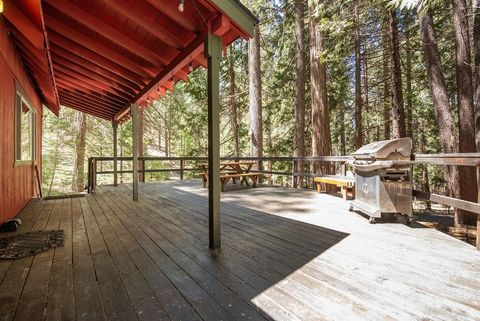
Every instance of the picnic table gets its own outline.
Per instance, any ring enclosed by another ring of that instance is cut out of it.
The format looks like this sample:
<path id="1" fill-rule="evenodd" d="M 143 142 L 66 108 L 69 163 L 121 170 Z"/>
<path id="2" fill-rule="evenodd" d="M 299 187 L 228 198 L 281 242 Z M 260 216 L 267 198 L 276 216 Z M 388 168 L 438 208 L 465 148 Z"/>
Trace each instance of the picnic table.
<path id="1" fill-rule="evenodd" d="M 220 177 L 221 187 L 222 191 L 225 191 L 227 182 L 231 180 L 235 185 L 238 179 L 240 179 L 240 184 L 244 183 L 248 186 L 250 186 L 248 179 L 252 180 L 252 186 L 256 188 L 258 177 L 262 174 L 258 173 L 254 173 L 250 172 L 251 168 L 257 163 L 253 161 L 241 161 L 237 162 L 233 161 L 229 161 L 225 162 L 220 162 Z M 208 187 L 208 163 L 201 163 L 197 166 L 199 166 L 200 172 L 199 174 L 202 178 L 203 187 Z"/>

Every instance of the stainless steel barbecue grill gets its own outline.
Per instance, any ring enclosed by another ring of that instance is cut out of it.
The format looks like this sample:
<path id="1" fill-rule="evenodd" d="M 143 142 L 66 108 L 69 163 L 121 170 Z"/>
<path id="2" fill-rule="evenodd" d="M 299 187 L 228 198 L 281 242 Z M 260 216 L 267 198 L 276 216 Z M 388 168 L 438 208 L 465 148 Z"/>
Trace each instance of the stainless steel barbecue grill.
<path id="1" fill-rule="evenodd" d="M 375 223 L 376 219 L 387 213 L 407 215 L 409 224 L 413 221 L 412 198 L 411 167 L 407 165 L 394 165 L 393 160 L 410 160 L 412 146 L 412 142 L 411 138 L 402 138 L 391 140 L 374 142 L 364 146 L 352 154 L 354 160 L 350 163 L 354 166 L 356 181 L 356 199 L 350 203 L 350 210 L 357 210 L 364 213 L 370 217 L 370 223 Z"/>

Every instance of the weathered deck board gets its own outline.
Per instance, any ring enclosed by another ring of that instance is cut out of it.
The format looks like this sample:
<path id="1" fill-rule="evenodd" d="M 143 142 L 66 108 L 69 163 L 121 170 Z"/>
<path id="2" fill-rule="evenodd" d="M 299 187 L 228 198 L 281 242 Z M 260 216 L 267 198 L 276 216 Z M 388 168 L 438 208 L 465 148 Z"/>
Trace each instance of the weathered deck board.
<path id="1" fill-rule="evenodd" d="M 369 225 L 362 216 L 348 212 L 347 203 L 335 197 L 291 189 L 263 188 L 230 191 L 222 194 L 222 249 L 208 250 L 208 217 L 206 192 L 197 181 L 140 184 L 140 202 L 132 202 L 130 186 L 100 186 L 97 193 L 83 198 L 32 202 L 21 214 L 23 222 L 20 231 L 62 228 L 65 232 L 65 245 L 30 258 L 13 261 L 0 261 L 0 320 L 193 320 L 344 320 L 480 320 L 480 253 L 470 246 L 431 229 L 410 228 L 400 224 L 385 224 Z"/>

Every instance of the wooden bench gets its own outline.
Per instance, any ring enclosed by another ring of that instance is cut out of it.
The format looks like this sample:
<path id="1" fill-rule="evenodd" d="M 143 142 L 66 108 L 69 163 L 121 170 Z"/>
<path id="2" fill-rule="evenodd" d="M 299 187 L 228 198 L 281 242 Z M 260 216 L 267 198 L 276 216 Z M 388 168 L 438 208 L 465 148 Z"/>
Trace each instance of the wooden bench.
<path id="1" fill-rule="evenodd" d="M 355 178 L 350 176 L 330 175 L 325 175 L 323 176 L 315 177 L 314 180 L 318 192 L 326 192 L 326 190 L 322 189 L 322 185 L 327 184 L 334 185 L 341 188 L 341 191 L 343 199 L 346 200 L 348 199 L 348 191 L 351 190 L 351 196 L 353 200 L 355 197 Z"/>
<path id="2" fill-rule="evenodd" d="M 233 173 L 229 174 L 220 175 L 221 187 L 223 193 L 225 190 L 225 186 L 231 178 L 235 183 L 235 179 L 240 178 L 241 178 L 240 184 L 241 182 L 241 185 L 244 181 L 248 187 L 249 185 L 247 179 L 247 178 L 251 178 L 253 185 L 251 186 L 256 187 L 258 178 L 261 174 L 257 173 Z"/>
<path id="3" fill-rule="evenodd" d="M 208 173 L 206 172 L 199 172 L 201 173 L 197 173 L 196 175 L 201 177 L 202 179 L 202 184 L 204 188 L 208 186 Z M 226 175 L 230 175 L 237 174 L 237 172 L 235 171 L 221 171 L 220 174 L 221 177 Z M 234 177 L 236 178 L 232 178 L 234 184 L 236 184 L 236 179 L 238 178 Z"/>

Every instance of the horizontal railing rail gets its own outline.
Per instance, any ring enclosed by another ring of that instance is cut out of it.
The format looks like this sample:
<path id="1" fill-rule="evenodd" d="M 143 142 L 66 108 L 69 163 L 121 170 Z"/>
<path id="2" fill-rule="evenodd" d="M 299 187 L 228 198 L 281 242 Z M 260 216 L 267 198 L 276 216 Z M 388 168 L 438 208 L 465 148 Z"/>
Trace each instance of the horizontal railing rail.
<path id="1" fill-rule="evenodd" d="M 260 169 L 252 169 L 253 172 L 269 175 L 287 176 L 292 178 L 292 186 L 296 186 L 296 177 L 311 178 L 313 187 L 313 177 L 319 176 L 314 173 L 310 172 L 299 173 L 294 171 L 297 162 L 323 162 L 336 163 L 340 164 L 340 168 L 341 174 L 345 175 L 347 166 L 352 164 L 354 158 L 350 156 L 322 156 L 298 157 L 281 156 L 277 157 L 222 157 L 220 161 L 243 161 L 270 162 L 292 162 L 289 166 L 292 170 L 284 171 L 280 171 Z M 477 172 L 480 173 L 480 153 L 457 153 L 445 154 L 416 154 L 411 156 L 410 160 L 392 160 L 392 164 L 400 166 L 427 165 L 452 166 L 472 166 L 477 168 Z M 197 166 L 186 167 L 185 162 L 208 162 L 208 157 L 139 157 L 138 159 L 141 165 L 138 171 L 141 175 L 141 181 L 145 181 L 145 173 L 180 172 L 180 179 L 184 179 L 184 173 L 198 171 Z M 477 214 L 477 235 L 480 235 L 480 204 L 476 202 L 467 201 L 443 195 L 425 192 L 417 190 L 413 190 L 413 196 L 417 198 L 433 202 Z M 88 161 L 88 192 L 94 192 L 97 180 L 97 175 L 115 174 L 114 170 L 98 170 L 97 165 L 100 162 L 109 162 L 117 160 L 118 162 L 133 161 L 132 157 L 116 157 L 91 157 Z M 179 167 L 163 168 L 146 168 L 146 163 L 155 161 L 168 162 L 179 162 Z M 126 170 L 121 168 L 115 173 L 120 174 L 132 174 L 133 170 Z M 480 175 L 478 175 L 477 180 L 480 196 Z M 480 248 L 480 236 L 477 236 L 477 248 Z"/>

